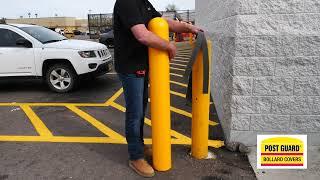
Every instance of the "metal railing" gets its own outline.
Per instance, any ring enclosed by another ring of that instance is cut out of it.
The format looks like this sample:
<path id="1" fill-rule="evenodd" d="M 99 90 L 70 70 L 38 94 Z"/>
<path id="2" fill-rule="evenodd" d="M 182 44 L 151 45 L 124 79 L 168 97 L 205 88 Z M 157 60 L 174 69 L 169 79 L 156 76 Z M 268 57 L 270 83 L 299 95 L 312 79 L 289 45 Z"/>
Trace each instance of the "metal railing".
<path id="1" fill-rule="evenodd" d="M 89 14 L 88 17 L 88 25 L 90 37 L 91 39 L 95 39 L 99 38 L 99 34 L 104 32 L 108 29 L 112 28 L 113 24 L 113 14 L 109 13 L 111 14 Z"/>
<path id="2" fill-rule="evenodd" d="M 113 24 L 113 16 L 112 12 L 107 14 L 88 14 L 88 25 L 90 37 L 91 39 L 95 39 L 99 38 L 99 34 L 103 33 L 107 31 L 112 28 Z M 195 23 L 195 11 L 193 10 L 180 10 L 178 11 L 159 11 L 162 15 L 163 17 L 172 19 L 176 19 L 182 21 Z"/>

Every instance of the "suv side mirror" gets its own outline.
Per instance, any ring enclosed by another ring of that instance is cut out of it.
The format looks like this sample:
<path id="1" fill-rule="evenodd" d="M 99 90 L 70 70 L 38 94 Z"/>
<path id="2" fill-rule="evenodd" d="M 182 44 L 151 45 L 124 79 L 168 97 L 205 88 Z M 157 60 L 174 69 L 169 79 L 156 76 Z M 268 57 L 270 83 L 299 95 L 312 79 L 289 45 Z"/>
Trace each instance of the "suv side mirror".
<path id="1" fill-rule="evenodd" d="M 19 38 L 18 40 L 17 38 L 16 45 L 28 48 L 32 48 L 33 47 L 31 42 L 26 39 L 22 38 Z"/>

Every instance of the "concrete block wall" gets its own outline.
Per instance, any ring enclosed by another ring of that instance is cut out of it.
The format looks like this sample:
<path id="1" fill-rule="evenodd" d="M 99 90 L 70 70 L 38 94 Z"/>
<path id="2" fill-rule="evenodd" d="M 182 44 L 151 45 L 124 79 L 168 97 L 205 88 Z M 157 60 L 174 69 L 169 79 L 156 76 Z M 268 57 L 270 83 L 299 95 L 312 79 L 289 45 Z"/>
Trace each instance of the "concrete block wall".
<path id="1" fill-rule="evenodd" d="M 241 142 L 247 145 L 256 145 L 256 134 L 309 134 L 309 143 L 320 146 L 320 0 L 196 0 L 196 23 L 208 32 L 208 36 L 213 42 L 212 81 L 211 85 L 212 95 L 228 142 Z"/>

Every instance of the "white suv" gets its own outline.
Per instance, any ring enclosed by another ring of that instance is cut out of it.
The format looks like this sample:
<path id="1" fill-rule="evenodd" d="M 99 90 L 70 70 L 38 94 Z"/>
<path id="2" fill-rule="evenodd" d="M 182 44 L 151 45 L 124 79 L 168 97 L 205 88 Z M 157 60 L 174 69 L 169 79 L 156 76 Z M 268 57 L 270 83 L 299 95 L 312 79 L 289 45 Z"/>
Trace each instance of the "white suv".
<path id="1" fill-rule="evenodd" d="M 23 77 L 27 76 L 34 77 L 42 77 L 53 91 L 61 93 L 72 91 L 78 85 L 80 75 L 86 75 L 99 76 L 111 71 L 113 64 L 112 58 L 110 53 L 106 46 L 102 44 L 93 42 L 77 40 L 69 40 L 57 33 L 44 27 L 32 25 L 12 24 L 0 24 L 0 77 Z"/>

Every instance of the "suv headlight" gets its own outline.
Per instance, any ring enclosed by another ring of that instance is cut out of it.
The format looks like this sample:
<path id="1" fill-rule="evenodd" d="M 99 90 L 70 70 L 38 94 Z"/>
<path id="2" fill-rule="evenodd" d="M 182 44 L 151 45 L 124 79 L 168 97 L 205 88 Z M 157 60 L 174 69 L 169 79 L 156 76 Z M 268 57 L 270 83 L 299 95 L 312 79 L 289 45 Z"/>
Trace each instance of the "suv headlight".
<path id="1" fill-rule="evenodd" d="M 84 58 L 92 58 L 96 57 L 96 55 L 94 51 L 80 51 L 78 52 L 81 57 Z"/>

